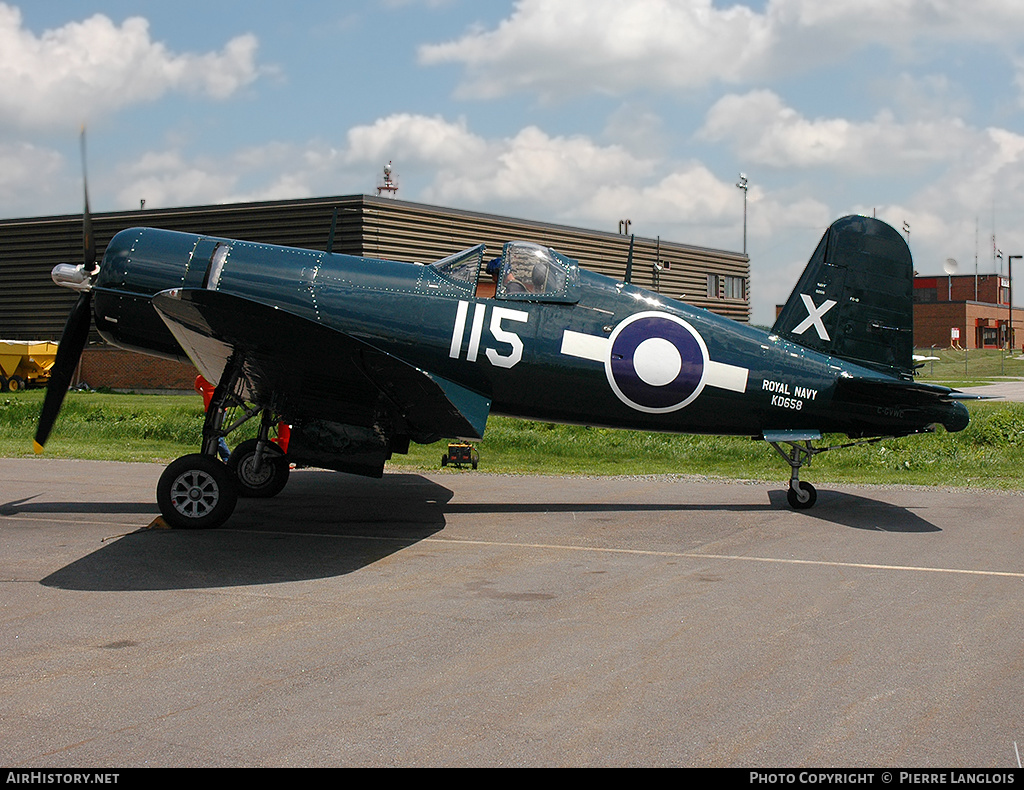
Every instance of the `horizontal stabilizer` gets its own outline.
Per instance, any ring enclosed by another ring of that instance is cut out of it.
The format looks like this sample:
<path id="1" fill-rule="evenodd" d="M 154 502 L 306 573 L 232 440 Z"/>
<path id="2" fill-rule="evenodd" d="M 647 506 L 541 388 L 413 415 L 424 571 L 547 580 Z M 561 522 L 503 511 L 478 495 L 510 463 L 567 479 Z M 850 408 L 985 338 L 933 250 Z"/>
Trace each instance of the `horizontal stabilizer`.
<path id="1" fill-rule="evenodd" d="M 904 400 L 923 402 L 962 400 L 972 400 L 980 397 L 939 385 L 916 381 L 906 381 L 868 378 L 858 379 L 840 378 L 837 385 L 838 391 L 844 394 L 853 393 L 862 399 L 872 393 L 879 401 Z"/>
<path id="2" fill-rule="evenodd" d="M 975 399 L 970 395 L 947 387 L 910 380 L 858 378 L 839 378 L 832 403 L 841 409 L 844 404 L 856 404 L 876 413 L 888 414 L 899 413 L 909 420 L 916 416 L 920 418 L 921 424 L 936 423 L 942 424 L 949 432 L 963 430 L 969 422 L 969 416 L 966 408 L 961 401 Z"/>

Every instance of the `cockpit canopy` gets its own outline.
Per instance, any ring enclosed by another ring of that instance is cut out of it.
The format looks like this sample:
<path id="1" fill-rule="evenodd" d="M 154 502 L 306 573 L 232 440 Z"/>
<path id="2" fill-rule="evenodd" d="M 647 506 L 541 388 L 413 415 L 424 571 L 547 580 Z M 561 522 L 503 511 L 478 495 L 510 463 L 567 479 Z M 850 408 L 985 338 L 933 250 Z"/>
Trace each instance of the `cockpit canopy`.
<path id="1" fill-rule="evenodd" d="M 484 244 L 479 244 L 473 247 L 453 254 L 433 263 L 431 267 L 444 276 L 458 283 L 463 283 L 471 285 L 475 288 L 486 248 Z"/>
<path id="2" fill-rule="evenodd" d="M 515 241 L 504 244 L 502 256 L 488 263 L 486 273 L 497 277 L 494 296 L 499 299 L 509 300 L 574 303 L 578 301 L 579 273 L 578 262 L 544 246 L 529 242 Z M 478 245 L 430 264 L 435 271 L 456 284 L 475 286 L 483 264 L 485 245 Z"/>
<path id="3" fill-rule="evenodd" d="M 504 248 L 496 296 L 505 299 L 523 299 L 535 301 L 576 301 L 575 288 L 578 284 L 578 263 L 546 247 L 533 243 L 516 241 L 507 243 Z"/>

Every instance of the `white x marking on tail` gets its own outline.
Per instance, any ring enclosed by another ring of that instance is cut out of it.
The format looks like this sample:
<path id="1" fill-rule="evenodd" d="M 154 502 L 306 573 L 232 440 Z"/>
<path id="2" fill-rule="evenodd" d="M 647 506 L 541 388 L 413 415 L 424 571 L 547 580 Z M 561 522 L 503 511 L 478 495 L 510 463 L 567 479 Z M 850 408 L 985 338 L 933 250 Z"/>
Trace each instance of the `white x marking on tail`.
<path id="1" fill-rule="evenodd" d="M 808 311 L 808 317 L 793 329 L 794 334 L 802 334 L 813 325 L 821 340 L 829 341 L 830 338 L 823 323 L 822 318 L 831 308 L 837 304 L 834 300 L 826 300 L 819 306 L 815 307 L 812 297 L 806 294 L 801 294 L 801 297 Z"/>

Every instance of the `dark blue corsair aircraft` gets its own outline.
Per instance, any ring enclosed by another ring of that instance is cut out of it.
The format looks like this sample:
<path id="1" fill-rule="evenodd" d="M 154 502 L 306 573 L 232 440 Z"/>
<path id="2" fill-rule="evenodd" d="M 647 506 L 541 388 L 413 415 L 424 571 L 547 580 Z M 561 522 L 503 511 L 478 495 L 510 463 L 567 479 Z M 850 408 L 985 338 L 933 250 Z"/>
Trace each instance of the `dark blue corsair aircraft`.
<path id="1" fill-rule="evenodd" d="M 36 436 L 37 452 L 46 443 L 93 321 L 105 340 L 125 349 L 192 363 L 217 388 L 204 423 L 201 451 L 170 463 L 158 484 L 157 501 L 165 520 L 175 527 L 216 527 L 230 517 L 238 496 L 273 496 L 285 485 L 290 462 L 377 477 L 393 453 L 446 437 L 481 438 L 490 412 L 538 420 L 679 433 L 745 435 L 768 442 L 791 465 L 789 504 L 808 509 L 817 499 L 814 487 L 799 480 L 799 468 L 830 447 L 813 445 L 827 432 L 865 441 L 931 431 L 937 423 L 955 432 L 969 424 L 962 392 L 913 380 L 912 261 L 908 247 L 895 229 L 875 219 L 850 215 L 829 227 L 770 333 L 580 268 L 576 261 L 537 244 L 510 240 L 493 266 L 497 280 L 489 297 L 477 292 L 486 254 L 482 244 L 426 266 L 144 228 L 127 229 L 114 237 L 97 267 L 86 197 L 84 264 L 56 266 L 53 280 L 81 293 L 64 331 Z M 259 438 L 239 444 L 226 465 L 216 456 L 219 439 L 259 415 Z M 295 347 L 315 347 L 323 364 L 297 375 L 293 362 Z M 286 456 L 268 437 L 279 421 L 292 425 Z"/>

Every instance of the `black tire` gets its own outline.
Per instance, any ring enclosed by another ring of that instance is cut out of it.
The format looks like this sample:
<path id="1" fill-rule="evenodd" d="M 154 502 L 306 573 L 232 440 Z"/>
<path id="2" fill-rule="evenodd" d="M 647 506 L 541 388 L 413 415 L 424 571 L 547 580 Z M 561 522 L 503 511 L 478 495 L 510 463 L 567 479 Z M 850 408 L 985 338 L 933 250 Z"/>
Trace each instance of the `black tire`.
<path id="1" fill-rule="evenodd" d="M 8 392 L 8 379 L 0 373 L 0 392 Z"/>
<path id="2" fill-rule="evenodd" d="M 258 473 L 253 466 L 258 440 L 252 439 L 241 443 L 232 452 L 227 462 L 228 466 L 235 475 L 239 496 L 255 498 L 268 498 L 277 495 L 287 483 L 290 469 L 287 457 L 276 443 L 267 442 L 264 448 L 262 462 Z"/>
<path id="3" fill-rule="evenodd" d="M 26 390 L 26 381 L 19 376 L 15 375 L 8 380 L 8 391 L 15 392 Z"/>
<path id="4" fill-rule="evenodd" d="M 815 487 L 809 483 L 800 481 L 800 495 L 791 485 L 787 493 L 787 498 L 791 507 L 795 509 L 809 509 L 815 504 L 817 495 Z"/>
<path id="5" fill-rule="evenodd" d="M 203 454 L 190 454 L 177 459 L 168 466 L 160 477 L 157 488 L 157 502 L 164 520 L 172 527 L 182 529 L 209 529 L 221 526 L 232 514 L 237 500 L 237 484 L 234 476 L 224 463 L 213 457 Z"/>

